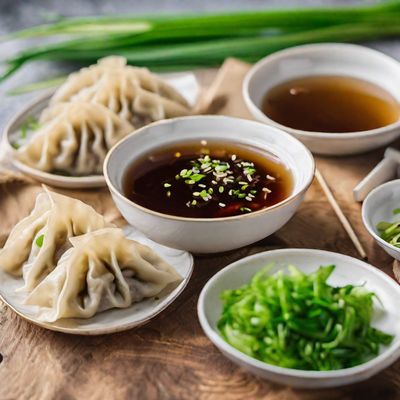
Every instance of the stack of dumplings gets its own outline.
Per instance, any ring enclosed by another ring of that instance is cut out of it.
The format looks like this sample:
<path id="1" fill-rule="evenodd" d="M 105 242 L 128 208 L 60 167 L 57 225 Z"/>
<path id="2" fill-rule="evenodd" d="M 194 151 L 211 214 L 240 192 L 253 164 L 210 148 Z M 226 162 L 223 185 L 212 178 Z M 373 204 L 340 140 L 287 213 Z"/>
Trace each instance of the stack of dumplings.
<path id="1" fill-rule="evenodd" d="M 20 161 L 36 169 L 47 172 L 77 176 L 99 175 L 102 171 L 103 162 L 108 151 L 112 146 L 128 134 L 138 128 L 152 122 L 167 118 L 189 115 L 191 111 L 189 104 L 176 90 L 145 68 L 128 66 L 124 57 L 111 56 L 99 60 L 97 64 L 90 66 L 70 75 L 65 82 L 53 95 L 47 109 L 43 110 L 39 120 L 39 128 L 17 151 L 17 156 Z"/>
<path id="2" fill-rule="evenodd" d="M 176 286 L 182 279 L 175 269 L 164 261 L 150 248 L 125 237 L 122 230 L 105 221 L 103 217 L 92 208 L 81 201 L 47 191 L 38 195 L 35 206 L 31 214 L 19 222 L 13 229 L 0 253 L 0 269 L 24 281 L 24 285 L 20 290 L 27 293 L 26 304 L 38 306 L 39 311 L 38 320 L 52 322 L 62 318 L 92 318 L 96 313 L 112 308 L 125 308 L 146 298 L 154 297 L 171 285 Z"/>
<path id="3" fill-rule="evenodd" d="M 18 150 L 19 160 L 32 167 L 43 171 L 63 173 L 74 176 L 82 176 L 96 174 L 101 174 L 104 160 L 109 149 L 121 139 L 134 130 L 133 126 L 102 105 L 78 102 L 72 103 L 60 103 L 43 111 L 40 120 L 41 128 L 34 134 L 29 142 Z"/>

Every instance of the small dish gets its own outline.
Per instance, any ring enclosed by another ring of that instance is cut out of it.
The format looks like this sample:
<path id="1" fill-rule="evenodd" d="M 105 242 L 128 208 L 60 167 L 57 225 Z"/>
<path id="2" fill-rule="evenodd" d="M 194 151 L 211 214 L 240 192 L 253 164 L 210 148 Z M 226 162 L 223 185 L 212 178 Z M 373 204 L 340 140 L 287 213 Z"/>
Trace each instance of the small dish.
<path id="1" fill-rule="evenodd" d="M 9 122 L 4 131 L 2 146 L 6 147 L 7 156 L 13 165 L 18 169 L 24 173 L 43 183 L 56 187 L 69 188 L 92 188 L 105 186 L 105 180 L 103 175 L 96 175 L 76 177 L 66 176 L 40 171 L 21 162 L 14 157 L 15 151 L 12 145 L 15 141 L 21 126 L 29 117 L 33 117 L 38 118 L 42 110 L 48 106 L 49 101 L 55 90 L 53 89 L 44 93 L 23 109 Z M 199 92 L 199 85 L 194 74 L 190 73 L 176 73 L 172 74 L 167 74 L 163 75 L 165 80 L 185 97 L 189 104 L 193 106 L 196 102 Z"/>
<path id="2" fill-rule="evenodd" d="M 390 255 L 395 259 L 400 260 L 400 249 L 387 242 L 381 238 L 376 227 L 377 224 L 382 221 L 392 222 L 390 221 L 400 220 L 400 215 L 393 215 L 393 210 L 399 208 L 400 202 L 400 179 L 397 179 L 380 185 L 370 192 L 364 201 L 362 207 L 362 218 L 364 225 L 370 234 L 381 247 Z"/>
<path id="3" fill-rule="evenodd" d="M 287 127 L 280 124 L 267 117 L 260 108 L 263 97 L 267 91 L 278 84 L 292 79 L 306 76 L 323 75 L 350 76 L 371 82 L 384 89 L 400 103 L 400 63 L 386 55 L 374 50 L 362 46 L 350 44 L 329 43 L 325 44 L 315 44 L 300 46 L 277 52 L 261 60 L 253 66 L 246 76 L 243 83 L 243 95 L 247 106 L 252 115 L 259 121 L 275 126 L 291 134 L 303 142 L 313 153 L 325 155 L 345 155 L 361 153 L 386 145 L 400 136 L 400 120 L 384 127 L 366 131 L 343 133 L 332 133 L 304 131 Z"/>
<path id="4" fill-rule="evenodd" d="M 383 272 L 360 260 L 337 253 L 311 249 L 282 249 L 260 253 L 240 260 L 224 268 L 211 278 L 204 287 L 200 295 L 198 303 L 198 314 L 201 326 L 208 337 L 219 350 L 228 358 L 240 366 L 263 378 L 282 384 L 302 388 L 320 388 L 344 385 L 361 381 L 369 378 L 394 362 L 400 355 L 400 286 Z M 381 348 L 381 353 L 376 357 L 362 364 L 351 368 L 329 371 L 309 371 L 284 368 L 265 363 L 250 357 L 229 345 L 219 334 L 216 325 L 222 311 L 222 304 L 219 297 L 221 292 L 227 289 L 233 289 L 249 282 L 252 276 L 263 267 L 272 262 L 276 263 L 270 273 L 280 270 L 285 270 L 288 264 L 293 264 L 305 273 L 310 273 L 316 270 L 319 266 L 335 264 L 336 268 L 328 281 L 332 285 L 361 284 L 365 283 L 366 288 L 376 293 L 382 302 L 385 311 L 381 310 L 377 301 L 375 305 L 376 312 L 373 318 L 373 325 L 396 336 L 388 347 Z"/>
<path id="5" fill-rule="evenodd" d="M 172 247 L 198 253 L 212 253 L 225 251 L 241 247 L 254 242 L 272 234 L 284 225 L 293 215 L 301 204 L 305 193 L 313 180 L 314 172 L 314 161 L 310 152 L 297 140 L 290 135 L 275 128 L 253 121 L 221 116 L 193 116 L 165 120 L 151 124 L 138 130 L 115 145 L 107 155 L 104 165 L 104 175 L 115 203 L 126 220 L 156 242 Z M 169 215 L 157 212 L 137 204 L 123 195 L 123 178 L 125 172 L 132 162 L 152 150 L 170 144 L 187 140 L 212 140 L 212 139 L 253 146 L 270 152 L 281 160 L 290 170 L 293 176 L 293 190 L 288 198 L 272 206 L 255 212 L 234 216 L 218 218 L 191 218 Z"/>
<path id="6" fill-rule="evenodd" d="M 131 226 L 126 226 L 124 230 L 128 238 L 135 240 L 152 248 L 166 261 L 173 266 L 182 277 L 182 281 L 176 288 L 169 292 L 165 292 L 154 298 L 147 299 L 134 304 L 130 307 L 122 309 L 112 309 L 98 313 L 94 317 L 87 319 L 62 319 L 52 323 L 39 321 L 36 317 L 37 307 L 23 304 L 23 300 L 26 295 L 15 290 L 23 285 L 23 280 L 14 278 L 4 272 L 0 271 L 0 299 L 23 318 L 35 324 L 47 329 L 71 334 L 88 335 L 96 335 L 113 333 L 130 329 L 145 324 L 160 313 L 174 301 L 185 288 L 191 276 L 193 269 L 193 258 L 190 253 L 166 247 L 153 242 L 147 238 L 141 233 Z"/>

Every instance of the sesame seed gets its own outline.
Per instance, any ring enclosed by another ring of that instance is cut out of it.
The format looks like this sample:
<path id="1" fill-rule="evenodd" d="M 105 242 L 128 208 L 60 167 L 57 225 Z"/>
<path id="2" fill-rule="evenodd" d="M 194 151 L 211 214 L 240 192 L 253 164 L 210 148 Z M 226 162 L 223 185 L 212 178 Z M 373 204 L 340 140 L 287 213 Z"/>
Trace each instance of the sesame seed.
<path id="1" fill-rule="evenodd" d="M 167 188 L 171 187 L 172 185 L 169 183 L 164 183 L 164 187 Z"/>
<path id="2" fill-rule="evenodd" d="M 268 179 L 274 181 L 276 180 L 276 178 L 272 176 L 267 174 L 266 177 Z"/>
<path id="3" fill-rule="evenodd" d="M 206 185 L 204 184 L 198 184 L 198 186 L 202 188 L 206 188 Z"/>
<path id="4" fill-rule="evenodd" d="M 266 187 L 265 187 L 261 190 L 264 192 L 271 193 L 271 190 Z"/>
<path id="5" fill-rule="evenodd" d="M 235 161 L 237 157 L 234 153 L 231 157 L 232 161 Z"/>
<path id="6" fill-rule="evenodd" d="M 219 203 L 219 206 L 223 208 L 224 207 L 227 205 L 223 203 Z"/>
<path id="7" fill-rule="evenodd" d="M 247 196 L 244 198 L 248 201 L 252 201 L 252 198 L 249 196 Z"/>

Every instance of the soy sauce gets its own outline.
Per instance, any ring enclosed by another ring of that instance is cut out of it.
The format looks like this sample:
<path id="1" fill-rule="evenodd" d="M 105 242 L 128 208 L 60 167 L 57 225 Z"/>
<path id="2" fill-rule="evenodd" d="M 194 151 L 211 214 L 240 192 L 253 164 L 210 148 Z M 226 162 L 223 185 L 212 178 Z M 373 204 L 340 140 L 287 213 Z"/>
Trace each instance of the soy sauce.
<path id="1" fill-rule="evenodd" d="M 272 154 L 252 146 L 227 144 L 221 141 L 203 141 L 181 143 L 161 149 L 157 149 L 145 155 L 128 167 L 123 177 L 123 190 L 125 195 L 134 202 L 149 209 L 162 213 L 177 216 L 196 218 L 209 218 L 226 217 L 250 213 L 277 204 L 291 195 L 293 185 L 291 172 L 281 160 Z"/>
<path id="2" fill-rule="evenodd" d="M 342 76 L 309 76 L 288 81 L 275 86 L 266 93 L 262 103 L 262 111 L 271 119 L 287 127 L 307 131 L 339 133 L 366 131 L 382 127 L 396 122 L 399 118 L 399 103 L 386 91 L 373 83 L 352 77 Z"/>

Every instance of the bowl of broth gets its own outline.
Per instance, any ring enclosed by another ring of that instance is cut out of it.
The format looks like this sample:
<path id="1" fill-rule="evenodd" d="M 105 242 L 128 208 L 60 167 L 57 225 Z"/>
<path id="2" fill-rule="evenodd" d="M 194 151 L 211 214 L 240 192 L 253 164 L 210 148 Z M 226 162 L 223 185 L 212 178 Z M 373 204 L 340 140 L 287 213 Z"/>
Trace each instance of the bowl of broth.
<path id="1" fill-rule="evenodd" d="M 120 142 L 109 152 L 104 165 L 105 178 L 115 203 L 126 220 L 154 241 L 172 247 L 202 254 L 226 251 L 241 247 L 267 237 L 282 227 L 293 215 L 302 202 L 305 193 L 312 181 L 314 172 L 314 160 L 307 148 L 292 136 L 273 127 L 252 121 L 220 116 L 192 116 L 154 123 L 138 130 Z"/>
<path id="2" fill-rule="evenodd" d="M 263 59 L 253 66 L 246 76 L 243 85 L 243 95 L 248 108 L 254 117 L 260 121 L 280 128 L 291 134 L 303 142 L 313 153 L 329 155 L 347 155 L 365 152 L 386 145 L 400 136 L 400 64 L 395 60 L 377 51 L 359 45 L 329 43 L 300 46 L 278 52 Z"/>

